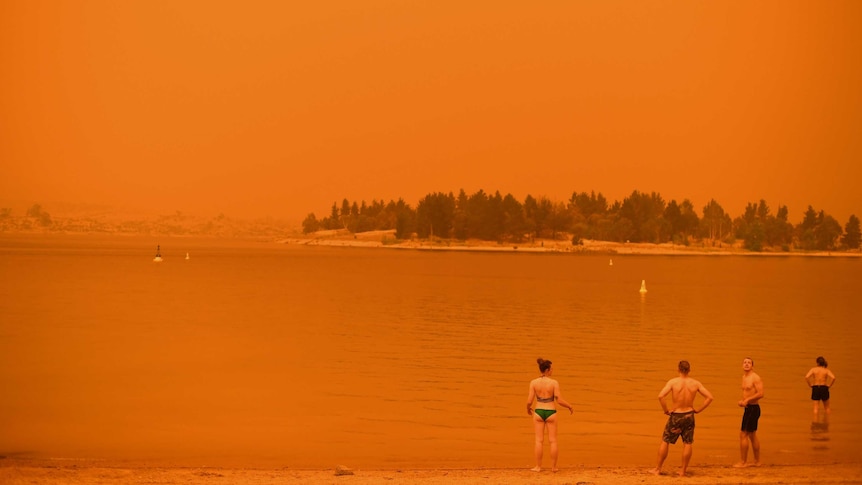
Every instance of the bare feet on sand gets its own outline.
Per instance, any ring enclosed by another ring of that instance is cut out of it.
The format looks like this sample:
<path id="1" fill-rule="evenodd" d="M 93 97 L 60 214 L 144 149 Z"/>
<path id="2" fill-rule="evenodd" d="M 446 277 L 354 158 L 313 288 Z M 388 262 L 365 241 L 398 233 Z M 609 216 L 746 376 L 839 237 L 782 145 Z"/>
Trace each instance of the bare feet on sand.
<path id="1" fill-rule="evenodd" d="M 733 465 L 734 468 L 756 467 L 760 467 L 761 466 L 760 462 L 746 463 L 748 462 L 738 462 Z"/>
<path id="2" fill-rule="evenodd" d="M 532 468 L 531 467 L 531 471 L 538 472 L 539 472 L 541 471 L 541 467 L 537 467 L 539 466 Z"/>
<path id="3" fill-rule="evenodd" d="M 654 468 L 649 470 L 650 473 L 654 475 L 663 475 L 663 473 L 660 469 Z M 681 471 L 677 474 L 682 477 L 683 477 L 687 476 L 685 472 Z"/>

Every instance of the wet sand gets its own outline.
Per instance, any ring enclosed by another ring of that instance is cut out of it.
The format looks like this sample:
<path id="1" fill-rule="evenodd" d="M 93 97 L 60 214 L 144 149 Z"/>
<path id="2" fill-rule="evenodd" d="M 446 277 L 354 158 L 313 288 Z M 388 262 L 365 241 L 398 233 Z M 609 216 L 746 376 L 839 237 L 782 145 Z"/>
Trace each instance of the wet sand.
<path id="1" fill-rule="evenodd" d="M 349 470 L 353 474 L 337 475 L 335 468 L 314 470 L 282 468 L 272 469 L 156 467 L 138 466 L 124 466 L 120 463 L 46 460 L 2 459 L 0 463 L 0 483 L 8 485 L 39 484 L 202 484 L 262 484 L 267 483 L 364 485 L 383 483 L 416 483 L 432 485 L 455 484 L 577 484 L 617 484 L 624 485 L 660 483 L 682 483 L 677 475 L 677 465 L 666 464 L 663 476 L 653 476 L 646 467 L 584 467 L 564 468 L 556 473 L 546 470 L 538 473 L 525 469 L 443 469 Z M 690 467 L 684 484 L 793 484 L 806 483 L 829 484 L 862 484 L 862 464 L 837 463 L 825 465 L 770 465 L 740 469 L 729 466 Z"/>

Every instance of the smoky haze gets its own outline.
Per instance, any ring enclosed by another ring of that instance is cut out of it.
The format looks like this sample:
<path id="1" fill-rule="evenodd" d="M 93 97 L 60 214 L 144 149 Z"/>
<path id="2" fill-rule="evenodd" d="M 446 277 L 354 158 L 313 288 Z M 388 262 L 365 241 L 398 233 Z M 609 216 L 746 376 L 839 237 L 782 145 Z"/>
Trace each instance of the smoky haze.
<path id="1" fill-rule="evenodd" d="M 860 169 L 862 114 L 862 4 L 852 1 L 817 4 L 798 2 L 719 3 L 587 2 L 528 5 L 517 2 L 255 2 L 248 4 L 195 1 L 154 2 L 7 2 L 0 4 L 0 164 L 0 203 L 20 205 L 57 202 L 99 205 L 154 214 L 178 210 L 191 213 L 300 218 L 312 211 L 324 215 L 335 200 L 403 199 L 410 204 L 432 191 L 482 190 L 565 199 L 574 191 L 601 191 L 609 200 L 620 200 L 634 190 L 659 192 L 666 200 L 689 198 L 699 210 L 713 197 L 731 214 L 740 214 L 746 203 L 765 199 L 773 209 L 786 204 L 796 222 L 809 204 L 843 221 L 861 212 Z"/>

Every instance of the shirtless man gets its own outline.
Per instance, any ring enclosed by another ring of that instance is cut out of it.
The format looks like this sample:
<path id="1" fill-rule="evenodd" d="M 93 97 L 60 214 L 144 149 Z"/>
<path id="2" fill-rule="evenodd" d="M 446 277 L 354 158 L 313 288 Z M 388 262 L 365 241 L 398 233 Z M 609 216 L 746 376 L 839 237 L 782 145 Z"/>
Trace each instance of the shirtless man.
<path id="1" fill-rule="evenodd" d="M 754 361 L 747 356 L 743 361 L 742 392 L 742 399 L 738 402 L 739 406 L 744 408 L 740 434 L 740 451 L 741 461 L 735 464 L 733 467 L 760 466 L 760 443 L 756 434 L 759 418 L 761 414 L 759 401 L 764 395 L 762 379 L 753 370 Z M 754 461 L 749 464 L 747 460 L 749 445 L 752 449 Z"/>
<path id="2" fill-rule="evenodd" d="M 650 472 L 659 476 L 663 464 L 668 454 L 670 444 L 675 444 L 681 434 L 684 444 L 682 459 L 682 465 L 679 475 L 684 477 L 692 454 L 692 447 L 695 424 L 695 419 L 694 415 L 701 412 L 708 407 L 713 400 L 712 394 L 698 381 L 689 377 L 690 363 L 684 360 L 678 363 L 679 376 L 669 380 L 659 394 L 658 399 L 665 414 L 669 416 L 663 434 L 658 453 L 657 467 Z M 699 410 L 694 408 L 694 399 L 698 393 L 705 398 Z M 665 397 L 671 393 L 672 405 L 669 409 Z"/>
<path id="3" fill-rule="evenodd" d="M 805 377 L 807 383 L 812 390 L 811 395 L 811 399 L 814 403 L 813 411 L 816 415 L 819 411 L 818 401 L 822 401 L 826 413 L 831 413 L 829 405 L 830 394 L 829 390 L 834 383 L 836 378 L 832 372 L 827 367 L 828 365 L 824 357 L 821 356 L 816 358 L 817 366 L 809 370 Z"/>

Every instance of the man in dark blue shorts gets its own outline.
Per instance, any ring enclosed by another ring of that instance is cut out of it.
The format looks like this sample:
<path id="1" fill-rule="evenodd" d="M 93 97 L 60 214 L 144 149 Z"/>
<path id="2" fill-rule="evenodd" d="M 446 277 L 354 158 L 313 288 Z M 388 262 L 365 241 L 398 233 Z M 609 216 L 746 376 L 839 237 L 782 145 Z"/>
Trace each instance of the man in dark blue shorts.
<path id="1" fill-rule="evenodd" d="M 739 406 L 744 408 L 740 434 L 740 451 L 741 461 L 735 464 L 734 467 L 760 466 L 760 443 L 756 433 L 761 412 L 759 400 L 763 398 L 763 384 L 760 376 L 753 371 L 753 360 L 748 357 L 743 360 L 742 393 L 742 399 L 738 402 Z M 752 449 L 754 461 L 750 463 L 747 460 L 749 445 Z"/>

